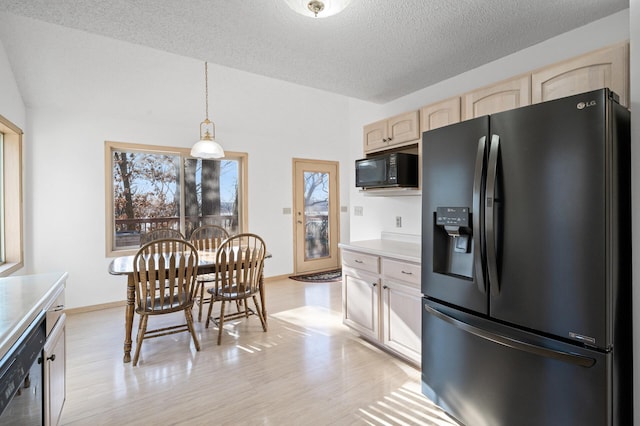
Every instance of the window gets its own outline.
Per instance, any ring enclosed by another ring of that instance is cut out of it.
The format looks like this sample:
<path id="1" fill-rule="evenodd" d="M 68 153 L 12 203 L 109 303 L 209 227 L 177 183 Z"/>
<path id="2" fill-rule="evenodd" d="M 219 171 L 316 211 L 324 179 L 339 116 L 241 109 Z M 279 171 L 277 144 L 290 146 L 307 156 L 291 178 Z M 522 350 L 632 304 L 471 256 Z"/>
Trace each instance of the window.
<path id="1" fill-rule="evenodd" d="M 195 228 L 203 224 L 213 224 L 222 226 L 231 234 L 242 232 L 246 227 L 246 154 L 227 152 L 225 158 L 217 160 L 203 160 L 190 157 L 188 149 L 128 144 L 124 143 L 106 142 L 106 149 L 107 215 L 107 255 L 122 254 L 124 250 L 132 252 L 139 247 L 140 235 L 158 228 L 168 228 L 180 230 L 187 239 Z"/>
<path id="2" fill-rule="evenodd" d="M 0 192 L 0 248 L 1 253 L 0 266 L 0 276 L 6 276 L 23 267 L 23 225 L 22 202 L 22 130 L 1 115 L 0 117 L 0 188 L 3 188 Z"/>

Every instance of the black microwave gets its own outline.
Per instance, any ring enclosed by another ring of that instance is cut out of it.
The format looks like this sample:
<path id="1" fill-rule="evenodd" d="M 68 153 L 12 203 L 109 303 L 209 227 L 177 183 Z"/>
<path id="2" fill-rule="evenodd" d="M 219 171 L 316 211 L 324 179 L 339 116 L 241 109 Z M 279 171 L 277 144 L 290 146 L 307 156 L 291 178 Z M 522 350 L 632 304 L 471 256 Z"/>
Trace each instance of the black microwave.
<path id="1" fill-rule="evenodd" d="M 418 187 L 418 155 L 398 152 L 369 157 L 364 159 L 356 160 L 355 167 L 356 186 L 364 189 L 371 188 L 400 187 Z"/>

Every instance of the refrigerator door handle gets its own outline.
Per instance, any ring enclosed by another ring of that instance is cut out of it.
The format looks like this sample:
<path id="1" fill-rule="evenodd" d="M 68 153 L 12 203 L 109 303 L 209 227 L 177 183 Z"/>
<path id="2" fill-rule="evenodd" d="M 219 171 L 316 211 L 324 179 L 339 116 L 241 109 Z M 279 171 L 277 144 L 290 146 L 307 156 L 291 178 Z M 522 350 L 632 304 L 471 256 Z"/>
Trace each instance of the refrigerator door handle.
<path id="1" fill-rule="evenodd" d="M 461 330 L 469 333 L 481 338 L 507 347 L 516 350 L 522 351 L 536 355 L 557 360 L 584 367 L 589 368 L 595 365 L 596 360 L 585 356 L 542 347 L 496 334 L 490 332 L 466 323 L 450 316 L 424 303 L 425 310 L 430 314 Z"/>
<path id="2" fill-rule="evenodd" d="M 500 288 L 498 275 L 497 260 L 495 218 L 495 200 L 497 181 L 497 174 L 500 137 L 494 134 L 491 139 L 489 154 L 487 177 L 485 203 L 485 224 L 486 240 L 485 238 L 488 276 L 492 294 L 499 294 Z"/>
<path id="3" fill-rule="evenodd" d="M 473 215 L 472 223 L 475 277 L 477 286 L 481 293 L 486 294 L 486 287 L 484 277 L 484 272 L 482 254 L 482 245 L 484 238 L 481 226 L 483 213 L 482 204 L 482 193 L 483 179 L 485 164 L 485 156 L 486 136 L 479 138 L 476 157 L 475 166 L 473 188 L 473 199 L 472 203 Z"/>

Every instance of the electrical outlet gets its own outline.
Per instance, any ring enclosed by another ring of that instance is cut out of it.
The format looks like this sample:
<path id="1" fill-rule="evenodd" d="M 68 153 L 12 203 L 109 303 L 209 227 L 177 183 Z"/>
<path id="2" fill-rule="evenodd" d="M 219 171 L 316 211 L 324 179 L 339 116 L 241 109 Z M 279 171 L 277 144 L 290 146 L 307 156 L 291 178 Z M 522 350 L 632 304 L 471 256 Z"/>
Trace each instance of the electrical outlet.
<path id="1" fill-rule="evenodd" d="M 287 207 L 286 207 L 282 209 L 284 215 L 290 215 L 292 213 L 292 209 Z"/>
<path id="2" fill-rule="evenodd" d="M 401 216 L 396 216 L 396 226 L 397 228 L 401 228 L 402 226 L 402 220 Z"/>
<path id="3" fill-rule="evenodd" d="M 354 206 L 354 216 L 363 216 L 363 207 L 361 206 Z"/>

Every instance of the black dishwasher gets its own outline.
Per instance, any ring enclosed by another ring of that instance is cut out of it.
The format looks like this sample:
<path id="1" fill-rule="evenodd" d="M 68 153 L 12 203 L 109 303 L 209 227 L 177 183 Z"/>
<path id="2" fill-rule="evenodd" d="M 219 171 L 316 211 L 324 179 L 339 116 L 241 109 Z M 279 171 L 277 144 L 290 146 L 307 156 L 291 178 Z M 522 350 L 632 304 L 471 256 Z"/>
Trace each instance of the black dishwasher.
<path id="1" fill-rule="evenodd" d="M 43 366 L 42 359 L 43 349 L 46 337 L 44 313 L 33 321 L 20 338 L 0 361 L 0 425 L 42 425 L 44 420 L 43 399 Z"/>

